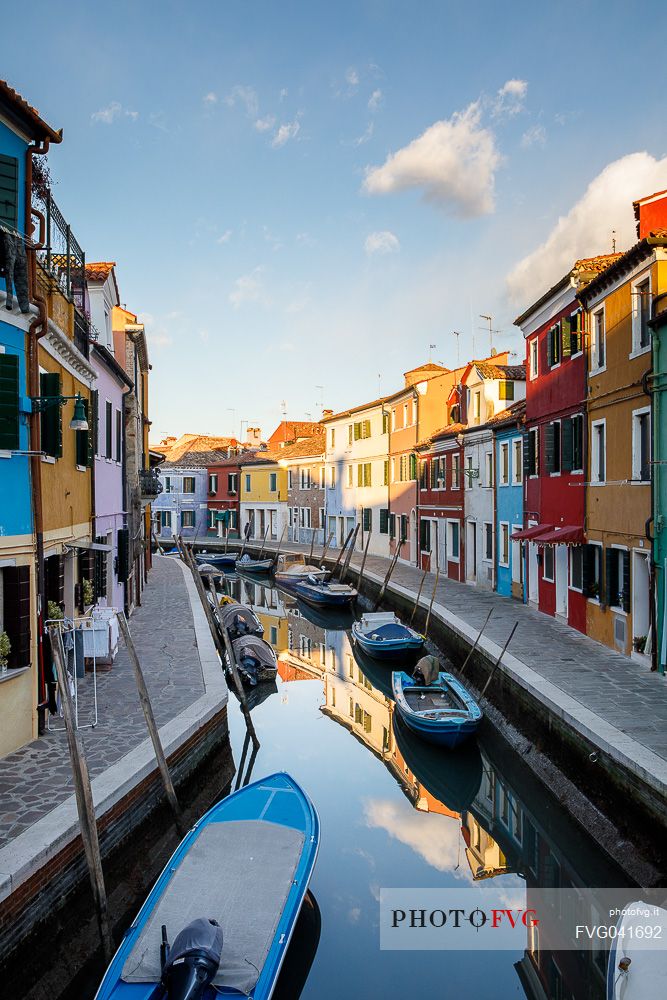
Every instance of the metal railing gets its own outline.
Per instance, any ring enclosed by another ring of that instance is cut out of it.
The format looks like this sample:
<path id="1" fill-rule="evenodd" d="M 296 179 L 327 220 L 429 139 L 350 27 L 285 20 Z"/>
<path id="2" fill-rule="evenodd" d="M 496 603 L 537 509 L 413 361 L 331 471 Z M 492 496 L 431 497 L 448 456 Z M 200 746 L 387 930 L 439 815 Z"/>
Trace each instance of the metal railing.
<path id="1" fill-rule="evenodd" d="M 84 355 L 87 359 L 89 357 L 90 323 L 86 316 L 75 309 L 74 316 L 74 344 Z"/>

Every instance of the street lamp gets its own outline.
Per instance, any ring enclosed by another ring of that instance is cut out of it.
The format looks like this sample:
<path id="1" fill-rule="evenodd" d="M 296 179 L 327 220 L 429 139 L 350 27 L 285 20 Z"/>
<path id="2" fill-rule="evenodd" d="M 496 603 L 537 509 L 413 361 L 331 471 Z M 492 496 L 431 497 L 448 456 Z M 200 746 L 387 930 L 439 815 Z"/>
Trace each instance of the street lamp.
<path id="1" fill-rule="evenodd" d="M 70 429 L 76 431 L 86 431 L 90 428 L 87 419 L 84 398 L 78 393 L 73 396 L 44 396 L 32 397 L 33 409 L 34 412 L 43 412 L 53 406 L 63 406 L 68 400 L 74 400 L 75 403 L 73 415 L 69 425 Z"/>

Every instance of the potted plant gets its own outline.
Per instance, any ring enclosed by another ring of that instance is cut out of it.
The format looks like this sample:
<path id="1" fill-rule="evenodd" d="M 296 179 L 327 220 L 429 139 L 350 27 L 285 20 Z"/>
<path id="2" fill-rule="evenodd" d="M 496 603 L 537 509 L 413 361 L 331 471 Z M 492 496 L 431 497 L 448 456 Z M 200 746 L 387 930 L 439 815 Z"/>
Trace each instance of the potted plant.
<path id="1" fill-rule="evenodd" d="M 90 580 L 84 578 L 82 582 L 83 596 L 83 602 L 85 607 L 93 606 L 95 599 L 93 586 Z"/>
<path id="2" fill-rule="evenodd" d="M 49 600 L 47 606 L 47 616 L 49 620 L 60 621 L 64 619 L 64 614 L 63 610 L 59 604 L 53 600 Z"/>
<path id="3" fill-rule="evenodd" d="M 641 636 L 635 636 L 633 639 L 633 647 L 636 652 L 643 654 L 645 650 L 647 639 L 647 635 Z"/>
<path id="4" fill-rule="evenodd" d="M 0 634 L 0 673 L 4 674 L 7 668 L 9 655 L 11 651 L 11 643 L 9 637 L 6 632 L 2 631 Z"/>

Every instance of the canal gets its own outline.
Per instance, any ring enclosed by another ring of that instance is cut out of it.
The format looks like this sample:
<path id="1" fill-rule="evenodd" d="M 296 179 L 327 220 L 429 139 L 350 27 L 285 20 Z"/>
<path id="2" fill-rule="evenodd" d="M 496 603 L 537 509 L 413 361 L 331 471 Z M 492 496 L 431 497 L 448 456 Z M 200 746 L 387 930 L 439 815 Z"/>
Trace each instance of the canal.
<path id="1" fill-rule="evenodd" d="M 477 742 L 454 754 L 424 744 L 402 726 L 391 700 L 390 667 L 357 656 L 347 634 L 351 620 L 332 620 L 281 592 L 244 579 L 225 581 L 228 594 L 254 608 L 279 659 L 277 685 L 253 692 L 253 720 L 262 745 L 252 768 L 252 779 L 286 768 L 310 794 L 321 818 L 322 841 L 311 887 L 321 914 L 321 936 L 309 973 L 303 998 L 464 995 L 480 1000 L 538 996 L 531 991 L 532 966 L 538 965 L 546 995 L 554 1000 L 604 997 L 605 956 L 549 952 L 549 927 L 543 927 L 513 953 L 380 951 L 379 946 L 379 891 L 388 887 L 474 887 L 481 893 L 490 883 L 528 900 L 533 887 L 628 885 L 627 878 L 574 823 L 491 726 L 485 726 Z M 230 712 L 231 739 L 237 764 L 242 754 L 245 726 L 239 710 Z"/>

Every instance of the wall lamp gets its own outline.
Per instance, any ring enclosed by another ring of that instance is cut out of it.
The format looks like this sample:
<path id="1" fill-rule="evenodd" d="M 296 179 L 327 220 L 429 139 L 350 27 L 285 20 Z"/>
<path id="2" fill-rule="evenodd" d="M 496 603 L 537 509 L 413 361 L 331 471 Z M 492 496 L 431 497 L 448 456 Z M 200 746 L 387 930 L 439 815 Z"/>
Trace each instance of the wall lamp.
<path id="1" fill-rule="evenodd" d="M 53 406 L 63 406 L 68 400 L 75 400 L 74 413 L 69 425 L 70 429 L 76 431 L 87 431 L 89 426 L 86 415 L 84 400 L 80 393 L 73 396 L 44 396 L 32 397 L 33 408 L 33 412 L 43 412 Z"/>

